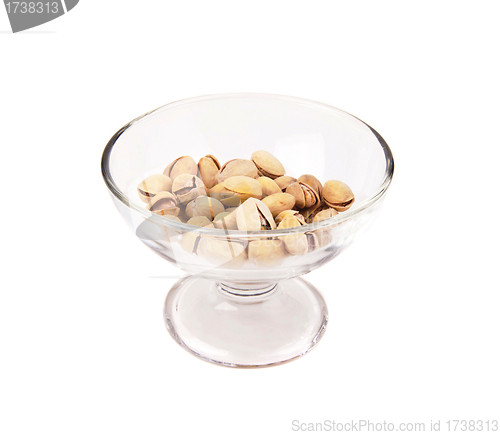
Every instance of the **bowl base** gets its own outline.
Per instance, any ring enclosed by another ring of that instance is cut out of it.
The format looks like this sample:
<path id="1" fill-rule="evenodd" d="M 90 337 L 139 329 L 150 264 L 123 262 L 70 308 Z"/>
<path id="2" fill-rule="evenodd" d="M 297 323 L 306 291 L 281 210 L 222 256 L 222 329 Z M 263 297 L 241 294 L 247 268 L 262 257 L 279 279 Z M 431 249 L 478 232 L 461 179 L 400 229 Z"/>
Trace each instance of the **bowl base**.
<path id="1" fill-rule="evenodd" d="M 224 366 L 240 368 L 253 368 L 273 366 L 293 360 L 309 352 L 318 342 L 324 333 L 328 320 L 327 306 L 319 291 L 302 278 L 296 278 L 274 284 L 270 283 L 254 286 L 225 284 L 198 277 L 188 277 L 180 280 L 173 286 L 166 298 L 164 309 L 164 318 L 167 329 L 176 342 L 192 354 L 208 362 Z"/>

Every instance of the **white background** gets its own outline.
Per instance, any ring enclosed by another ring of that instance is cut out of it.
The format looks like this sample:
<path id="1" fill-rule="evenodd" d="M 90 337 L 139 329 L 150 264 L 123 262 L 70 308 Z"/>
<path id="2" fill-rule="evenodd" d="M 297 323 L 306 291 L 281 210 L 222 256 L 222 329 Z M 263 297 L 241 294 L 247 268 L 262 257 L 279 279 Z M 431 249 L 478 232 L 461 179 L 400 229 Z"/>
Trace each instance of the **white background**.
<path id="1" fill-rule="evenodd" d="M 0 434 L 292 434 L 292 421 L 307 422 L 369 420 L 373 422 L 440 422 L 443 431 L 446 419 L 500 419 L 499 283 L 498 277 L 500 65 L 497 2 L 293 1 L 83 1 L 70 14 L 21 34 L 11 34 L 6 14 L 0 10 L 1 89 L 0 102 L 0 179 L 2 183 L 0 305 Z M 242 91 L 288 94 L 321 101 L 351 112 L 377 129 L 393 149 L 396 165 L 395 177 L 379 217 L 370 230 L 340 257 L 306 278 L 325 293 L 331 320 L 322 342 L 311 354 L 288 365 L 260 370 L 232 370 L 204 363 L 184 352 L 167 334 L 161 316 L 164 297 L 181 272 L 149 251 L 129 231 L 114 208 L 100 175 L 100 156 L 107 141 L 126 121 L 173 100 L 204 94 Z"/>

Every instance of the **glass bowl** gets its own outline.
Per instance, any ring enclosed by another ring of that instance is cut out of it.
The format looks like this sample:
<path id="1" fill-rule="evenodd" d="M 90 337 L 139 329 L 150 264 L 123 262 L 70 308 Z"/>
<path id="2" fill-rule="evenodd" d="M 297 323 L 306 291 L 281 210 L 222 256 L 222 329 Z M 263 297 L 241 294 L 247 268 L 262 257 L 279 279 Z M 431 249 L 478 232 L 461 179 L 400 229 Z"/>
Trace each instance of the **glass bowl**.
<path id="1" fill-rule="evenodd" d="M 350 245 L 374 217 L 391 182 L 394 167 L 392 153 L 383 138 L 372 128 L 354 116 L 328 105 L 294 97 L 252 93 L 202 96 L 168 104 L 135 119 L 120 129 L 107 144 L 102 157 L 102 173 L 116 207 L 137 237 L 157 254 L 186 272 L 187 276 L 176 283 L 167 295 L 164 310 L 165 324 L 172 337 L 184 348 L 196 356 L 209 362 L 232 367 L 264 367 L 286 362 L 305 354 L 315 346 L 324 333 L 328 320 L 327 307 L 319 291 L 300 276 L 328 263 Z M 326 220 L 293 228 L 262 231 L 240 231 L 191 226 L 148 211 L 138 195 L 137 186 L 147 176 L 161 173 L 170 162 L 181 156 L 192 156 L 196 161 L 209 153 L 222 163 L 237 158 L 249 159 L 255 150 L 267 150 L 281 161 L 287 174 L 297 178 L 303 174 L 313 174 L 323 183 L 330 179 L 340 180 L 350 186 L 355 195 L 355 202 L 348 210 Z M 257 261 L 248 257 L 249 249 L 258 245 L 264 253 L 274 253 L 277 245 L 299 243 L 307 242 L 307 249 L 298 255 L 268 255 Z"/>

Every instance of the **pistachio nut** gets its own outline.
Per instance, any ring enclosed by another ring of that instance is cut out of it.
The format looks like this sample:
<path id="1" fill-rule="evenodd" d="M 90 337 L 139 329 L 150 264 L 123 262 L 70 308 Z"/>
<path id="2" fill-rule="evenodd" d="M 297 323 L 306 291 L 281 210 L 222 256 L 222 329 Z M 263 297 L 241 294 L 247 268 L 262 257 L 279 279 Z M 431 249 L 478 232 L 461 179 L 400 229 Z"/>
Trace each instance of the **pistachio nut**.
<path id="1" fill-rule="evenodd" d="M 172 193 L 174 193 L 182 204 L 186 204 L 191 201 L 195 199 L 199 196 L 205 196 L 206 194 L 205 187 L 201 179 L 194 175 L 185 173 L 187 174 L 179 174 L 174 180 L 172 186 Z"/>
<path id="2" fill-rule="evenodd" d="M 198 165 L 200 176 L 206 188 L 209 189 L 213 187 L 216 183 L 220 168 L 220 164 L 216 157 L 212 155 L 207 155 L 199 160 Z"/>
<path id="3" fill-rule="evenodd" d="M 187 222 L 187 224 L 200 227 L 205 227 L 211 224 L 211 221 L 205 216 L 197 216 L 190 218 Z"/>
<path id="4" fill-rule="evenodd" d="M 285 170 L 283 166 L 279 160 L 274 156 L 270 153 L 264 150 L 258 150 L 252 154 L 251 158 L 258 170 L 259 175 L 268 177 L 274 179 L 282 176 L 285 174 Z"/>
<path id="5" fill-rule="evenodd" d="M 137 188 L 140 199 L 144 202 L 149 202 L 151 198 L 161 191 L 171 191 L 172 184 L 172 180 L 168 176 L 161 174 L 153 174 L 145 179 L 139 184 Z"/>
<path id="6" fill-rule="evenodd" d="M 318 222 L 332 217 L 338 215 L 338 211 L 332 208 L 328 208 L 319 212 L 314 216 L 313 221 L 314 222 Z"/>
<path id="7" fill-rule="evenodd" d="M 278 216 L 282 211 L 289 210 L 293 208 L 295 204 L 295 197 L 288 193 L 284 193 L 280 192 L 263 198 L 262 202 L 267 205 L 273 216 L 274 217 Z"/>
<path id="8" fill-rule="evenodd" d="M 299 209 L 307 208 L 313 206 L 319 202 L 319 196 L 317 192 L 308 185 L 304 183 L 300 182 L 295 182 L 286 187 L 286 192 L 294 196 L 295 200 L 295 207 Z"/>
<path id="9" fill-rule="evenodd" d="M 322 189 L 322 185 L 320 181 L 313 175 L 309 174 L 304 174 L 297 179 L 298 182 L 301 183 L 305 184 L 314 190 L 318 195 L 318 197 L 321 197 Z"/>
<path id="10" fill-rule="evenodd" d="M 216 215 L 224 211 L 224 207 L 217 199 L 205 196 L 199 196 L 194 200 L 188 203 L 185 210 L 187 216 L 190 218 L 198 216 L 203 216 L 207 217 L 211 222 Z"/>
<path id="11" fill-rule="evenodd" d="M 309 246 L 308 242 L 307 237 L 304 233 L 297 233 L 279 237 L 283 242 L 287 251 L 293 255 L 303 255 L 308 252 Z M 294 228 L 302 225 L 299 219 L 292 215 L 288 215 L 282 220 L 278 226 L 278 229 Z"/>
<path id="12" fill-rule="evenodd" d="M 236 211 L 236 218 L 238 230 L 247 231 L 254 231 L 276 229 L 276 225 L 273 217 L 269 209 L 266 204 L 259 200 L 254 198 L 250 198 L 242 204 Z"/>
<path id="13" fill-rule="evenodd" d="M 201 237 L 197 247 L 197 254 L 205 258 L 215 265 L 231 268 L 240 268 L 246 260 L 247 256 L 244 244 L 232 241 L 226 238 L 217 238 L 207 236 L 209 237 Z"/>
<path id="14" fill-rule="evenodd" d="M 245 176 L 234 176 L 224 180 L 223 185 L 224 189 L 222 193 L 233 195 L 236 195 L 243 202 L 251 197 L 258 199 L 262 198 L 262 188 L 260 184 L 256 179 Z"/>
<path id="15" fill-rule="evenodd" d="M 339 211 L 344 211 L 350 208 L 355 200 L 354 195 L 352 191 L 347 184 L 337 180 L 330 180 L 325 183 L 323 189 L 322 196 L 325 203 L 329 206 Z"/>
<path id="16" fill-rule="evenodd" d="M 308 223 L 312 223 L 315 215 L 320 212 L 324 210 L 331 208 L 323 202 L 319 201 L 317 203 L 310 207 L 302 209 L 301 213 L 304 217 L 305 221 Z"/>
<path id="17" fill-rule="evenodd" d="M 179 244 L 182 248 L 183 249 L 189 253 L 196 253 L 199 242 L 201 239 L 200 233 L 196 232 L 187 232 L 183 234 L 179 242 Z"/>
<path id="18" fill-rule="evenodd" d="M 177 216 L 180 210 L 177 203 L 177 200 L 173 194 L 169 192 L 160 192 L 152 198 L 146 205 L 147 210 L 160 215 L 172 215 Z"/>
<path id="19" fill-rule="evenodd" d="M 178 158 L 169 164 L 164 170 L 163 174 L 168 176 L 174 181 L 178 175 L 185 174 L 198 175 L 198 167 L 196 163 L 192 157 L 188 156 L 184 156 Z"/>
<path id="20" fill-rule="evenodd" d="M 249 177 L 254 179 L 258 177 L 258 172 L 256 167 L 252 161 L 245 159 L 234 159 L 225 163 L 220 170 L 217 180 L 218 183 L 220 183 L 231 177 L 236 176 L 244 176 Z"/>
<path id="21" fill-rule="evenodd" d="M 293 177 L 285 175 L 274 179 L 275 183 L 279 186 L 282 191 L 285 191 L 288 186 L 293 183 L 297 181 L 297 179 Z"/>
<path id="22" fill-rule="evenodd" d="M 274 267 L 280 264 L 288 255 L 282 240 L 276 239 L 260 239 L 258 240 L 250 241 L 248 245 L 248 259 L 260 267 Z"/>
<path id="23" fill-rule="evenodd" d="M 224 187 L 224 182 L 222 182 L 209 189 L 208 194 L 211 197 L 216 199 L 222 203 L 226 207 L 236 207 L 240 205 L 241 201 L 240 197 L 235 194 L 235 193 L 230 191 Z"/>
<path id="24" fill-rule="evenodd" d="M 237 222 L 236 217 L 236 211 L 225 211 L 227 212 L 220 213 L 215 217 L 213 223 L 216 229 L 230 230 L 238 230 Z"/>
<path id="25" fill-rule="evenodd" d="M 275 219 L 276 224 L 279 225 L 283 219 L 287 216 L 292 215 L 296 217 L 302 225 L 306 224 L 305 220 L 303 216 L 299 211 L 295 210 L 285 210 L 280 213 L 279 213 Z"/>
<path id="26" fill-rule="evenodd" d="M 275 181 L 268 177 L 260 177 L 256 180 L 261 184 L 263 195 L 263 197 L 269 196 L 277 193 L 281 193 L 282 191 L 279 186 L 275 183 Z"/>

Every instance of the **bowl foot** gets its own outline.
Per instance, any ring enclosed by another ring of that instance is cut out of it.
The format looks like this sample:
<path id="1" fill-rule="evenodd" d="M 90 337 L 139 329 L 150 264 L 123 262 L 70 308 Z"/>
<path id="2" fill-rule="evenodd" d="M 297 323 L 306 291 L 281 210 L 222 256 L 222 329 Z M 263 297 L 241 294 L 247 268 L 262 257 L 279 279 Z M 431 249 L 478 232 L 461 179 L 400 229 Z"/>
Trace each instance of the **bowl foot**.
<path id="1" fill-rule="evenodd" d="M 164 318 L 167 329 L 176 342 L 192 354 L 208 362 L 229 367 L 249 368 L 266 367 L 284 363 L 304 355 L 316 345 L 324 333 L 328 320 L 328 313 L 326 303 L 317 289 L 301 278 L 297 278 L 275 284 L 249 285 L 222 283 L 199 277 L 188 277 L 180 280 L 173 286 L 166 298 L 164 309 Z"/>

